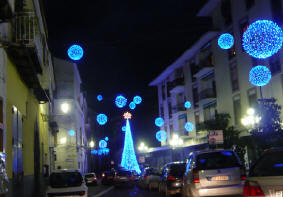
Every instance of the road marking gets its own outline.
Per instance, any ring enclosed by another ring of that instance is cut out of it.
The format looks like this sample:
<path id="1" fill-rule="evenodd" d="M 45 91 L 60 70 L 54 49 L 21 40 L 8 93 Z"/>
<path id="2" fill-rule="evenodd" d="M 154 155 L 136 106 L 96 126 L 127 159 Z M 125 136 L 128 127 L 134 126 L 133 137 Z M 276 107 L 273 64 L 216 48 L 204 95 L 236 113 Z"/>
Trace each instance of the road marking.
<path id="1" fill-rule="evenodd" d="M 99 197 L 112 190 L 113 188 L 114 190 L 114 186 L 111 186 L 111 187 L 95 195 L 91 196 L 92 197 Z"/>

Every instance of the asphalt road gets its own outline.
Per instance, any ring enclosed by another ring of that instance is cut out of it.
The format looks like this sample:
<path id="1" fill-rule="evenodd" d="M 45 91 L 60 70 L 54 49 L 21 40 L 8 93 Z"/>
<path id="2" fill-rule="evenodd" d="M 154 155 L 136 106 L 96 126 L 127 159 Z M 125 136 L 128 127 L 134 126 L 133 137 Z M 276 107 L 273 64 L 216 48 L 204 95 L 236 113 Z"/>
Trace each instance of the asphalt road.
<path id="1" fill-rule="evenodd" d="M 140 189 L 137 187 L 136 186 L 132 188 L 116 188 L 113 186 L 106 186 L 99 184 L 96 186 L 88 186 L 88 197 L 159 197 L 163 196 L 159 194 L 158 191 L 149 192 L 149 191 L 144 190 Z"/>

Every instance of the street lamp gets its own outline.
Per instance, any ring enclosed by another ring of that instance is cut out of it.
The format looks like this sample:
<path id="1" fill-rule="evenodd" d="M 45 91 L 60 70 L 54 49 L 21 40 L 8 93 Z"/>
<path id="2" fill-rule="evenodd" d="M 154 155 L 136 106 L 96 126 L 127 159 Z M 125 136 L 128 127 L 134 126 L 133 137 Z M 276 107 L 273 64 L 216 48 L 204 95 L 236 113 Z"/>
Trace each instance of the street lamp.
<path id="1" fill-rule="evenodd" d="M 241 122 L 243 125 L 244 126 L 250 129 L 251 129 L 260 122 L 261 118 L 260 116 L 255 115 L 255 110 L 253 108 L 249 108 L 247 111 L 247 113 L 241 120 Z"/>
<path id="2" fill-rule="evenodd" d="M 149 149 L 148 148 L 145 144 L 144 142 L 141 142 L 138 148 L 139 151 L 141 152 L 145 152 Z"/>
<path id="3" fill-rule="evenodd" d="M 92 148 L 96 145 L 95 144 L 93 140 L 89 142 L 89 147 Z"/>
<path id="4" fill-rule="evenodd" d="M 170 145 L 174 147 L 178 146 L 182 146 L 183 144 L 183 140 L 176 134 L 175 133 L 169 143 Z"/>
<path id="5" fill-rule="evenodd" d="M 67 103 L 62 103 L 61 106 L 61 111 L 65 114 L 69 112 L 70 108 L 69 104 Z"/>
<path id="6" fill-rule="evenodd" d="M 65 144 L 67 140 L 67 139 L 68 138 L 64 137 L 60 139 L 60 143 L 63 144 Z"/>

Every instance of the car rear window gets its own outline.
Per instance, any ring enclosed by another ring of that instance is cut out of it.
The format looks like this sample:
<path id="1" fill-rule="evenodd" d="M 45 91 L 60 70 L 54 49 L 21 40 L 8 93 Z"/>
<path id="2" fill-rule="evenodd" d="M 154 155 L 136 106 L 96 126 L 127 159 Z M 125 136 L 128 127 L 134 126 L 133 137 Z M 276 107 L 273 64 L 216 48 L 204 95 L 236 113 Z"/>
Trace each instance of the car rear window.
<path id="1" fill-rule="evenodd" d="M 119 171 L 117 174 L 117 176 L 131 176 L 131 172 L 125 171 Z"/>
<path id="2" fill-rule="evenodd" d="M 251 168 L 250 172 L 250 176 L 283 176 L 283 151 L 279 151 L 277 152 L 267 153 L 262 156 L 255 165 Z"/>
<path id="3" fill-rule="evenodd" d="M 91 178 L 96 176 L 93 174 L 86 174 L 85 177 L 87 178 Z"/>
<path id="4" fill-rule="evenodd" d="M 71 187 L 80 186 L 82 183 L 82 177 L 80 173 L 78 172 L 62 172 L 58 173 L 52 173 L 50 176 L 50 186 L 56 188 L 67 187 Z"/>
<path id="5" fill-rule="evenodd" d="M 220 152 L 214 152 L 204 153 L 197 156 L 196 168 L 199 170 L 219 169 L 226 168 L 239 167 L 240 165 L 240 164 L 238 159 L 232 151 L 222 151 Z"/>
<path id="6" fill-rule="evenodd" d="M 170 167 L 169 173 L 174 176 L 183 176 L 183 175 L 185 171 L 185 163 L 181 163 L 179 164 L 172 164 Z"/>

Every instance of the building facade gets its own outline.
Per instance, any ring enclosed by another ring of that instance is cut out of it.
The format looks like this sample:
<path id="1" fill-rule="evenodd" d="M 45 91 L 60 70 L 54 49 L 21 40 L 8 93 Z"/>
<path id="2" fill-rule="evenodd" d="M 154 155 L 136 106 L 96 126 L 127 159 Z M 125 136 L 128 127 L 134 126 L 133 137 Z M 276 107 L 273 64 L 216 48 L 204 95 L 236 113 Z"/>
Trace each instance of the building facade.
<path id="1" fill-rule="evenodd" d="M 56 136 L 56 142 L 54 147 L 55 155 L 56 153 L 55 169 L 61 168 L 63 169 L 68 168 L 79 169 L 83 172 L 87 172 L 88 168 L 87 163 L 87 153 L 88 145 L 86 136 L 87 112 L 87 105 L 85 97 L 81 90 L 81 83 L 82 83 L 78 69 L 76 64 L 58 58 L 54 58 L 54 64 L 56 87 L 56 91 L 54 103 L 54 112 L 52 115 L 53 121 L 57 122 L 59 131 Z"/>

